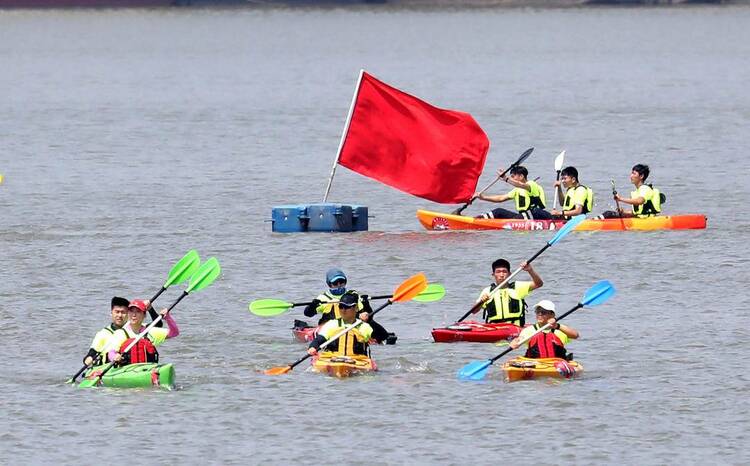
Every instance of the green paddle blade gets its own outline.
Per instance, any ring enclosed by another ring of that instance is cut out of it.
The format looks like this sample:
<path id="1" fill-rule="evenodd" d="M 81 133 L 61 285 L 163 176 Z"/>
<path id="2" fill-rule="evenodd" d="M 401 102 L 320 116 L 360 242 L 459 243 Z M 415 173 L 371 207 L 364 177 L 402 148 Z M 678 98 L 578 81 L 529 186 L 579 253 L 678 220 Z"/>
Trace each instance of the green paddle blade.
<path id="1" fill-rule="evenodd" d="M 551 246 L 558 242 L 583 221 L 587 218 L 585 214 L 580 214 L 567 221 L 564 225 L 554 236 L 548 243 Z"/>
<path id="2" fill-rule="evenodd" d="M 220 275 L 221 269 L 218 261 L 215 257 L 211 257 L 199 267 L 199 269 L 191 276 L 188 288 L 184 291 L 188 293 L 198 291 L 212 284 L 216 278 Z"/>
<path id="3" fill-rule="evenodd" d="M 196 250 L 191 250 L 170 270 L 167 280 L 164 285 L 164 288 L 168 288 L 169 286 L 181 283 L 185 281 L 193 275 L 200 266 L 200 259 Z"/>
<path id="4" fill-rule="evenodd" d="M 580 304 L 587 306 L 595 306 L 605 302 L 614 295 L 616 291 L 613 285 L 607 280 L 603 280 L 598 282 L 587 290 Z"/>
<path id="5" fill-rule="evenodd" d="M 445 296 L 446 292 L 444 286 L 440 284 L 434 283 L 428 284 L 426 289 L 419 294 L 414 298 L 414 301 L 421 302 L 433 302 L 441 300 Z"/>
<path id="6" fill-rule="evenodd" d="M 286 312 L 293 307 L 293 303 L 289 303 L 281 300 L 271 299 L 262 299 L 253 301 L 249 305 L 250 312 L 256 315 L 264 317 L 270 317 L 282 314 Z"/>

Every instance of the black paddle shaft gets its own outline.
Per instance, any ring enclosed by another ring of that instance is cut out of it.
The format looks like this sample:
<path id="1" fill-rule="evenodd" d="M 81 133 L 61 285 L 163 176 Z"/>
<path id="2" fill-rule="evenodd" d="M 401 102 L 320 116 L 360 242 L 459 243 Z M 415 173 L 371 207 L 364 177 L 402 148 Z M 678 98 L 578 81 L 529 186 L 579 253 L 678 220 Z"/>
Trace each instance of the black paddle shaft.
<path id="1" fill-rule="evenodd" d="M 484 303 L 483 301 L 479 301 L 468 311 L 458 320 L 455 322 L 461 322 L 467 318 L 470 315 L 477 312 Z M 535 254 L 528 260 L 526 261 L 527 265 L 532 263 L 534 260 L 551 246 L 548 242 L 547 244 Z"/>
<path id="2" fill-rule="evenodd" d="M 513 167 L 518 166 L 533 152 L 534 148 L 533 147 L 528 149 L 521 155 L 517 161 L 512 164 L 499 175 L 497 179 L 503 178 Z M 462 206 L 452 212 L 453 215 L 459 215 L 470 205 L 471 205 L 476 198 L 472 197 L 471 199 Z"/>

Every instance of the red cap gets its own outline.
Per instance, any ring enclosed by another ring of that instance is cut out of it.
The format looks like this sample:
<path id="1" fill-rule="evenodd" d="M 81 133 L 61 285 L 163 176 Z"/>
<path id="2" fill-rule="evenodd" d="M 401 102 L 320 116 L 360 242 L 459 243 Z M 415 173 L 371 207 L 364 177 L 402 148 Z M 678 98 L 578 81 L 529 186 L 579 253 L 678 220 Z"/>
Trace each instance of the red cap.
<path id="1" fill-rule="evenodd" d="M 142 312 L 146 312 L 147 307 L 145 301 L 143 300 L 136 299 L 129 302 L 129 308 L 136 308 Z"/>

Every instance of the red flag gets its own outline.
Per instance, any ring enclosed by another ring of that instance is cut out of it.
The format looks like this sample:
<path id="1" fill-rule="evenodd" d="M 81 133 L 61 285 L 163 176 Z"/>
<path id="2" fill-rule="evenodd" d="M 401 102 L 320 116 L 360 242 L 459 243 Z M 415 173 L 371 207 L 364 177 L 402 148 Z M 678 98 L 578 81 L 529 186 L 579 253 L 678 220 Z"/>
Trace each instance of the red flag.
<path id="1" fill-rule="evenodd" d="M 403 191 L 439 203 L 458 203 L 468 201 L 475 191 L 478 179 L 482 171 L 489 147 L 489 141 L 485 133 L 468 113 L 437 108 L 415 97 L 390 86 L 364 72 L 354 104 L 350 122 L 340 154 L 338 163 L 352 170 Z"/>

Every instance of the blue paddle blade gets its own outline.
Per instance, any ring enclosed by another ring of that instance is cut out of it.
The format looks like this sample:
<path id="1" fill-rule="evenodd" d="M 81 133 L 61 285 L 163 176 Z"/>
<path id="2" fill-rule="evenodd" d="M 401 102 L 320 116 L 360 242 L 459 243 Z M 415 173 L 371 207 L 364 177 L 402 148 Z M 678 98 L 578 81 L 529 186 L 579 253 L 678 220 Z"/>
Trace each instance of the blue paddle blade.
<path id="1" fill-rule="evenodd" d="M 568 221 L 563 226 L 548 243 L 551 247 L 553 245 L 564 237 L 577 226 L 586 219 L 586 215 L 582 214 L 574 217 Z"/>
<path id="2" fill-rule="evenodd" d="M 484 360 L 482 361 L 473 361 L 463 367 L 458 371 L 457 375 L 458 379 L 463 380 L 482 380 L 485 376 L 488 371 L 488 369 L 492 362 L 491 360 Z"/>
<path id="3" fill-rule="evenodd" d="M 587 290 L 587 291 L 580 303 L 586 306 L 593 306 L 601 304 L 605 302 L 614 295 L 616 291 L 613 285 L 607 280 L 601 280 Z"/>

